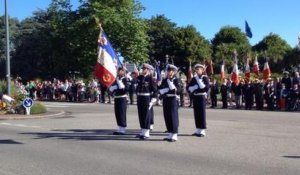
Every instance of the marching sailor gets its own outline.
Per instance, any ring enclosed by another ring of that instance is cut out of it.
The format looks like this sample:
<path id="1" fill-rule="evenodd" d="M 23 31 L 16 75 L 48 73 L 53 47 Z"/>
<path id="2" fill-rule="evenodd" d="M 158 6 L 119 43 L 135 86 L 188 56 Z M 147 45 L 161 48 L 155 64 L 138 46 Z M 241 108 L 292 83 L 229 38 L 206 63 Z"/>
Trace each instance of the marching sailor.
<path id="1" fill-rule="evenodd" d="M 126 75 L 126 68 L 124 67 L 119 67 L 117 73 L 117 77 L 114 83 L 109 89 L 110 93 L 113 94 L 114 98 L 114 107 L 115 115 L 118 127 L 118 130 L 112 134 L 117 135 L 124 135 L 126 131 L 127 123 L 126 119 L 127 103 L 127 97 L 128 87 Z"/>
<path id="2" fill-rule="evenodd" d="M 196 130 L 192 135 L 200 137 L 204 137 L 206 135 L 205 131 L 207 127 L 206 126 L 206 102 L 207 92 L 209 89 L 209 81 L 208 77 L 204 74 L 205 66 L 201 64 L 197 64 L 194 66 L 195 72 L 198 74 L 194 77 L 193 77 L 187 88 L 190 93 L 192 94 L 193 98 L 194 119 L 195 119 Z"/>
<path id="3" fill-rule="evenodd" d="M 168 136 L 163 140 L 166 140 L 170 142 L 175 142 L 179 138 L 177 138 L 179 122 L 178 112 L 179 102 L 179 95 L 181 91 L 181 87 L 180 86 L 179 81 L 176 76 L 175 77 L 177 71 L 177 67 L 171 64 L 170 63 L 167 67 L 167 74 L 166 78 L 164 78 L 159 89 L 160 96 L 163 100 L 163 111 L 165 122 L 167 128 Z"/>
<path id="4" fill-rule="evenodd" d="M 136 136 L 143 140 L 149 138 L 150 136 L 150 129 L 153 106 L 157 100 L 156 101 L 157 95 L 157 86 L 153 79 L 151 75 L 151 70 L 155 69 L 150 65 L 146 63 L 144 63 L 142 67 L 143 73 L 143 75 L 138 76 L 137 79 L 137 85 L 136 89 L 137 97 L 137 106 L 139 119 L 141 130 L 141 132 Z"/>

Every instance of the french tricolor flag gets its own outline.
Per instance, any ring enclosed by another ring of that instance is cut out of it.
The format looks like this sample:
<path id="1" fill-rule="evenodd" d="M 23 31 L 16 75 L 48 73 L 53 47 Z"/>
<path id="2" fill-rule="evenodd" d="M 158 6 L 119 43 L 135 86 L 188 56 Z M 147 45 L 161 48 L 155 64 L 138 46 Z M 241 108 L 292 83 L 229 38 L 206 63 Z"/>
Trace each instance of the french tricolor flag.
<path id="1" fill-rule="evenodd" d="M 95 68 L 95 75 L 101 83 L 107 87 L 108 87 L 114 82 L 117 75 L 117 68 L 122 65 L 121 64 L 120 60 L 118 59 L 117 55 L 107 37 L 105 33 L 101 29 L 98 40 L 98 55 L 97 62 Z"/>

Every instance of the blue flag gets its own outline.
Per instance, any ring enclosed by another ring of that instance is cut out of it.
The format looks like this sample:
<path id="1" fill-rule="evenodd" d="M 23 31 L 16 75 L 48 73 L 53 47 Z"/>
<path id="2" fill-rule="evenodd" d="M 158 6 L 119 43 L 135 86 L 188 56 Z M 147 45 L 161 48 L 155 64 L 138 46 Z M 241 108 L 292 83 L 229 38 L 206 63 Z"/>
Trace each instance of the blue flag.
<path id="1" fill-rule="evenodd" d="M 252 38 L 252 33 L 251 29 L 248 24 L 246 20 L 245 22 L 245 32 L 247 37 Z"/>

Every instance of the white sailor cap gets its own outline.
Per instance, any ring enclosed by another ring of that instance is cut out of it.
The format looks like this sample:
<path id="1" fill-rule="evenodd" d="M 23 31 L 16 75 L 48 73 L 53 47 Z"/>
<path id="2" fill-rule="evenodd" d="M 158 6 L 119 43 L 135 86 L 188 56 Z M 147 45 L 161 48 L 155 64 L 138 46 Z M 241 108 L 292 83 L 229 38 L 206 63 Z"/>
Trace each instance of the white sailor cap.
<path id="1" fill-rule="evenodd" d="M 175 71 L 175 73 L 178 69 L 175 65 L 171 64 L 168 64 L 167 66 L 167 70 L 171 70 L 171 69 Z"/>
<path id="2" fill-rule="evenodd" d="M 146 68 L 150 70 L 154 70 L 153 66 L 149 65 L 151 64 L 144 63 L 142 66 L 142 70 L 144 68 Z"/>
<path id="3" fill-rule="evenodd" d="M 206 68 L 204 65 L 200 64 L 196 64 L 194 67 L 194 69 L 201 68 L 206 69 Z"/>
<path id="4" fill-rule="evenodd" d="M 289 74 L 289 72 L 288 71 L 284 71 L 283 74 Z"/>

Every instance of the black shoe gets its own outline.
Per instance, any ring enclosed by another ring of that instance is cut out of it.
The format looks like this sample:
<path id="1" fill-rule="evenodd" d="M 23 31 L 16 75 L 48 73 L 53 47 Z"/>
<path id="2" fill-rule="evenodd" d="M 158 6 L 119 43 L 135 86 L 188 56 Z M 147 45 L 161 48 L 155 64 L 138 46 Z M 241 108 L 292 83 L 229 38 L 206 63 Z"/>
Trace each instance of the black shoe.
<path id="1" fill-rule="evenodd" d="M 168 142 L 176 142 L 178 140 L 173 139 L 169 139 Z"/>
<path id="2" fill-rule="evenodd" d="M 117 132 L 113 132 L 113 135 L 125 135 L 125 133 L 119 132 L 115 131 Z"/>
<path id="3" fill-rule="evenodd" d="M 145 140 L 149 138 L 149 137 L 144 136 L 140 136 L 139 139 L 141 140 Z"/>
<path id="4" fill-rule="evenodd" d="M 140 138 L 141 136 L 142 135 L 138 134 L 134 137 L 136 138 Z"/>
<path id="5" fill-rule="evenodd" d="M 204 134 L 194 133 L 193 132 L 192 136 L 202 137 L 206 137 L 205 136 Z"/>
<path id="6" fill-rule="evenodd" d="M 168 141 L 172 140 L 169 138 L 163 138 L 163 140 Z"/>

